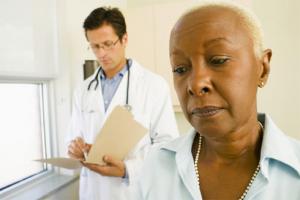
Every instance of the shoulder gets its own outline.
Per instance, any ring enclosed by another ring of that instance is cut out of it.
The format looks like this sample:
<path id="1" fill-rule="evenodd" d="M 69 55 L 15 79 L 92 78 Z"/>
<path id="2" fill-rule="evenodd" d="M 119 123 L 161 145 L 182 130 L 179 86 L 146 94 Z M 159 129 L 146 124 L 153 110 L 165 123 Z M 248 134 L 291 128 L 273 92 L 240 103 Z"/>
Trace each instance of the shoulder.
<path id="1" fill-rule="evenodd" d="M 174 192 L 180 193 L 180 196 L 187 192 L 182 187 L 182 179 L 180 174 L 179 169 L 188 169 L 193 168 L 192 158 L 190 154 L 190 147 L 189 142 L 193 135 L 186 134 L 178 138 L 171 141 L 155 147 L 150 150 L 147 156 L 143 165 L 143 175 L 140 181 L 140 186 L 143 194 L 147 194 L 151 191 L 151 195 L 158 194 L 161 189 L 164 188 L 164 190 L 175 190 Z M 159 196 L 162 197 L 167 197 L 162 199 L 168 199 L 169 194 L 160 193 Z M 193 176 L 192 172 L 190 176 Z M 153 184 L 154 181 L 157 184 Z"/>
<path id="2" fill-rule="evenodd" d="M 98 67 L 93 74 L 86 79 L 82 81 L 81 81 L 75 86 L 74 93 L 77 94 L 82 94 L 89 90 L 88 89 L 90 86 L 90 90 L 94 90 L 95 87 L 97 83 L 96 83 L 95 77 L 99 69 L 99 67 Z M 100 83 L 100 82 L 98 83 L 99 85 Z"/>
<path id="3" fill-rule="evenodd" d="M 151 157 L 151 159 L 155 159 L 164 160 L 167 158 L 170 159 L 174 159 L 176 154 L 179 153 L 185 152 L 189 152 L 191 148 L 192 143 L 196 133 L 194 130 L 190 130 L 189 133 L 182 135 L 170 141 L 159 145 L 152 149 L 149 153 L 149 157 Z"/>
<path id="4" fill-rule="evenodd" d="M 144 67 L 135 60 L 132 59 L 133 63 L 133 73 L 135 73 L 136 77 L 135 76 L 136 80 L 148 86 L 149 87 L 158 89 L 163 90 L 161 89 L 168 90 L 168 85 L 165 79 L 161 76 L 155 73 Z"/>
<path id="5" fill-rule="evenodd" d="M 286 138 L 288 142 L 290 147 L 294 153 L 298 160 L 299 165 L 300 167 L 300 141 L 297 139 L 293 138 L 289 136 L 286 136 Z"/>
<path id="6" fill-rule="evenodd" d="M 272 160 L 272 166 L 280 168 L 281 172 L 286 172 L 292 176 L 294 176 L 295 171 L 300 179 L 300 142 L 290 137 L 283 132 L 276 125 L 273 121 L 269 115 L 265 115 L 265 124 L 263 140 L 261 150 L 261 157 L 265 160 Z"/>
<path id="7" fill-rule="evenodd" d="M 298 176 L 298 180 L 300 180 L 300 141 L 296 139 L 286 135 L 284 135 L 282 141 L 282 143 L 284 139 L 286 144 L 285 152 L 289 152 L 286 155 L 288 161 L 289 166 L 291 167 L 297 172 Z"/>
<path id="8" fill-rule="evenodd" d="M 150 184 L 156 179 L 162 176 L 162 173 L 164 178 L 168 177 L 170 172 L 172 171 L 176 171 L 177 167 L 176 166 L 176 152 L 167 150 L 162 148 L 162 145 L 159 145 L 152 148 L 151 149 L 148 153 L 143 165 L 143 170 L 145 173 L 144 177 L 143 175 L 144 180 Z"/>

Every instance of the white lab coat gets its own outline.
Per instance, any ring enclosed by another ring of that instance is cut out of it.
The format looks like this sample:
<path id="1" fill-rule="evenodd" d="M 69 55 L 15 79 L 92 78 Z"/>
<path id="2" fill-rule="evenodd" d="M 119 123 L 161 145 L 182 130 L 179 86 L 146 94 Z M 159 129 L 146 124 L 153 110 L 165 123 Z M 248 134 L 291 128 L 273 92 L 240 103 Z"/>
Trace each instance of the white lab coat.
<path id="1" fill-rule="evenodd" d="M 86 168 L 82 168 L 80 179 L 80 200 L 129 200 L 131 195 L 132 187 L 135 183 L 140 173 L 142 163 L 146 154 L 151 146 L 151 139 L 154 144 L 166 142 L 178 136 L 178 132 L 171 101 L 169 89 L 165 80 L 159 76 L 141 67 L 137 62 L 133 60 L 130 70 L 129 103 L 132 107 L 132 112 L 136 120 L 149 129 L 150 134 L 147 134 L 128 155 L 125 160 L 126 167 L 129 179 L 125 179 L 116 177 L 108 177 L 100 175 L 91 171 Z M 106 112 L 105 113 L 103 100 L 100 79 L 96 91 L 94 82 L 88 92 L 87 88 L 89 83 L 95 77 L 96 73 L 90 77 L 75 91 L 74 95 L 72 113 L 70 126 L 70 130 L 67 136 L 67 142 L 78 136 L 83 137 L 87 143 L 93 143 L 97 133 L 100 131 L 107 117 L 116 105 L 124 105 L 126 101 L 127 73 L 123 77 L 119 86 Z"/>

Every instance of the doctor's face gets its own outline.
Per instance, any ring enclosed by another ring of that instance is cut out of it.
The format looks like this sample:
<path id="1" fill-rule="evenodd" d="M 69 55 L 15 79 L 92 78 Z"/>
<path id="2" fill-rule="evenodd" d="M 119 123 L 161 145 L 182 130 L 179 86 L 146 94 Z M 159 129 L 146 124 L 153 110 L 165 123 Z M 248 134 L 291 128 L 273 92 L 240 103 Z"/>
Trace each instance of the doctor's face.
<path id="1" fill-rule="evenodd" d="M 173 79 L 175 88 L 183 111 L 187 119 L 198 132 L 215 136 L 224 134 L 235 130 L 247 122 L 251 119 L 256 120 L 256 97 L 257 87 L 261 80 L 261 75 L 263 72 L 263 62 L 268 62 L 270 54 L 265 55 L 264 61 L 255 56 L 251 34 L 241 24 L 240 18 L 236 16 L 233 12 L 220 8 L 206 8 L 188 15 L 178 21 L 172 31 L 170 41 L 170 57 L 173 73 Z"/>
<path id="2" fill-rule="evenodd" d="M 125 58 L 125 50 L 127 42 L 127 34 L 124 34 L 121 40 L 115 32 L 112 26 L 108 24 L 103 24 L 102 26 L 96 29 L 92 30 L 87 30 L 86 33 L 87 38 L 91 48 L 92 49 L 100 64 L 103 67 L 104 71 L 108 70 L 112 70 L 115 68 L 119 68 L 122 64 Z"/>

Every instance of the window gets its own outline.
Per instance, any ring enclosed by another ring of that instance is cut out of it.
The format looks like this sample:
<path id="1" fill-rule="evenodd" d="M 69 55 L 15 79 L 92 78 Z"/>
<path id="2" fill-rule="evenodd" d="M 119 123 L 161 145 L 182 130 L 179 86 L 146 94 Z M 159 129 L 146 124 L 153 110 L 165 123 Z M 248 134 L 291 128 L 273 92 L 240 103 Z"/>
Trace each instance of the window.
<path id="1" fill-rule="evenodd" d="M 0 199 L 15 199 L 15 196 L 20 196 L 24 195 L 27 197 L 19 199 L 38 199 L 46 193 L 51 192 L 52 187 L 44 185 L 37 193 L 35 188 L 41 187 L 43 181 L 48 183 L 49 179 L 56 183 L 52 178 L 55 174 L 53 168 L 32 160 L 43 158 L 48 158 L 52 156 L 52 152 L 57 153 L 56 142 L 55 110 L 54 91 L 55 80 L 59 72 L 58 67 L 58 24 L 57 17 L 60 12 L 60 1 L 52 0 L 39 1 L 27 0 L 20 1 L 16 0 L 0 0 L 0 11 L 1 15 L 0 24 L 0 30 L 1 34 L 0 43 L 0 52 L 1 56 L 0 65 L 0 152 L 1 159 L 0 170 Z M 34 196 L 28 197 L 27 194 L 34 193 Z"/>
<path id="2" fill-rule="evenodd" d="M 46 101 L 46 87 L 44 83 L 0 83 L 0 92 L 1 96 L 0 101 L 0 132 L 2 136 L 0 142 L 0 153 L 1 157 L 0 174 L 0 191 L 3 190 L 24 180 L 47 171 L 46 165 L 40 163 L 33 160 L 46 157 L 47 152 L 46 135 L 46 124 L 44 119 L 48 115 Z"/>

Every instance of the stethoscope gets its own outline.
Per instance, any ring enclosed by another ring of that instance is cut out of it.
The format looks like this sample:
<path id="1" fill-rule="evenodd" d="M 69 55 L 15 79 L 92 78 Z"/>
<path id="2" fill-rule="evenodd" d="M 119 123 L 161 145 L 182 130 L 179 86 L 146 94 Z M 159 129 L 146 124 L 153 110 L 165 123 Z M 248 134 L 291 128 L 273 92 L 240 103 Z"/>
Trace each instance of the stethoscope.
<path id="1" fill-rule="evenodd" d="M 129 61 L 130 60 L 126 59 L 126 66 L 128 73 L 127 77 L 127 81 L 126 98 L 126 102 L 124 106 L 128 111 L 131 111 L 132 107 L 129 104 L 129 93 L 130 77 L 130 66 Z M 100 73 L 102 69 L 102 67 L 100 67 L 97 72 L 95 77 L 90 82 L 87 89 L 89 91 L 94 81 L 95 83 L 96 81 L 96 84 L 94 88 L 94 90 L 96 90 L 99 84 L 99 79 L 98 81 L 99 77 L 98 79 Z"/>

